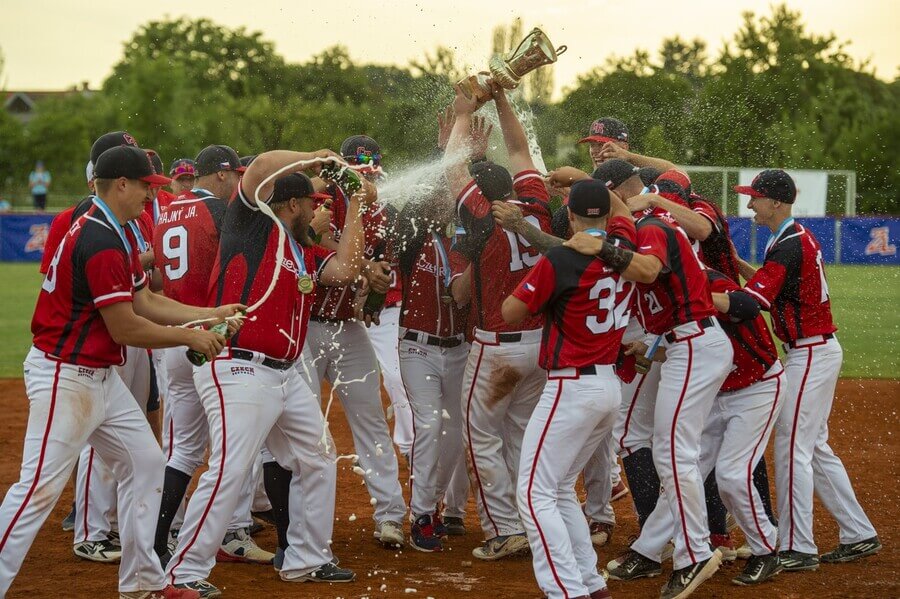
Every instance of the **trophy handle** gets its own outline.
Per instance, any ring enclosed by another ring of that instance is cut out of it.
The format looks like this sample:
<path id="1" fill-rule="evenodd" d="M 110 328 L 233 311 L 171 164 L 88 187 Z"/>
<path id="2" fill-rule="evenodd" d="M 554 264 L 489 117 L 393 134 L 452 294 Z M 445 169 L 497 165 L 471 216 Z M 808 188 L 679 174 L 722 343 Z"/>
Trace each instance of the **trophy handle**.
<path id="1" fill-rule="evenodd" d="M 567 47 L 566 45 L 562 45 L 556 49 L 556 52 L 557 56 L 562 54 L 567 51 Z"/>

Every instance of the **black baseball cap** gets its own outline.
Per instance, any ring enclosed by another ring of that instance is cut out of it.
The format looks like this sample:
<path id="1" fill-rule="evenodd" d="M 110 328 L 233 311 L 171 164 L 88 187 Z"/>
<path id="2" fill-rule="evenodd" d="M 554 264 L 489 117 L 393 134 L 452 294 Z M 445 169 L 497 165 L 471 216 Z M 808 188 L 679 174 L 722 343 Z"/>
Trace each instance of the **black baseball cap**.
<path id="1" fill-rule="evenodd" d="M 654 183 L 658 177 L 662 174 L 661 170 L 654 167 L 647 166 L 639 169 L 638 174 L 644 186 L 648 187 Z"/>
<path id="2" fill-rule="evenodd" d="M 240 157 L 240 164 L 246 168 L 249 167 L 252 162 L 256 159 L 257 155 L 255 154 L 253 155 L 244 156 Z"/>
<path id="3" fill-rule="evenodd" d="M 104 134 L 95 140 L 92 146 L 90 154 L 90 159 L 93 164 L 96 164 L 99 156 L 109 149 L 118 146 L 128 146 L 139 147 L 138 143 L 132 135 L 125 131 L 116 131 Z"/>
<path id="4" fill-rule="evenodd" d="M 165 174 L 163 168 L 162 159 L 156 151 L 151 149 L 147 149 L 146 151 L 150 159 L 156 174 L 163 175 Z"/>
<path id="5" fill-rule="evenodd" d="M 626 125 L 620 120 L 610 117 L 604 117 L 594 121 L 591 125 L 587 136 L 579 140 L 578 143 L 595 142 L 601 143 L 612 142 L 628 143 L 628 130 Z"/>
<path id="6" fill-rule="evenodd" d="M 784 203 L 793 204 L 796 199 L 797 192 L 795 184 L 790 175 L 781 169 L 769 169 L 761 172 L 752 181 L 750 186 L 734 186 L 733 190 L 740 194 L 749 195 L 754 198 L 767 198 Z"/>
<path id="7" fill-rule="evenodd" d="M 609 189 L 603 181 L 595 179 L 584 179 L 572 184 L 568 201 L 568 210 L 574 214 L 588 218 L 602 218 L 610 212 L 610 200 Z"/>
<path id="8" fill-rule="evenodd" d="M 155 186 L 167 185 L 171 180 L 167 177 L 155 173 L 151 158 L 145 150 L 133 146 L 121 145 L 107 150 L 100 155 L 94 167 L 94 177 L 98 179 L 116 179 L 122 177 L 129 179 L 145 181 Z"/>
<path id="9" fill-rule="evenodd" d="M 660 174 L 655 181 L 657 184 L 663 181 L 671 181 L 679 185 L 685 193 L 687 198 L 692 192 L 692 184 L 688 174 L 677 169 L 669 169 Z"/>
<path id="10" fill-rule="evenodd" d="M 293 173 L 279 178 L 275 180 L 273 195 L 269 203 L 285 202 L 293 198 L 300 198 L 309 197 L 313 199 L 326 199 L 332 197 L 327 194 L 315 192 L 314 186 L 310 178 L 304 174 L 300 173 Z"/>
<path id="11" fill-rule="evenodd" d="M 661 177 L 656 180 L 654 184 L 650 186 L 650 193 L 655 193 L 669 200 L 686 205 L 689 203 L 689 195 L 682 185 L 672 179 L 665 179 Z"/>
<path id="12" fill-rule="evenodd" d="M 225 170 L 229 170 L 241 173 L 247 170 L 241 163 L 237 152 L 232 148 L 226 145 L 210 145 L 200 151 L 195 161 L 197 176 L 204 176 L 216 173 Z"/>
<path id="13" fill-rule="evenodd" d="M 508 198 L 513 192 L 513 180 L 508 170 L 502 166 L 489 161 L 480 161 L 472 164 L 469 168 L 470 174 L 486 199 L 490 201 L 499 201 Z"/>
<path id="14" fill-rule="evenodd" d="M 171 164 L 168 175 L 174 179 L 177 179 L 183 176 L 189 176 L 193 177 L 196 176 L 196 166 L 194 160 L 186 158 L 177 159 Z"/>
<path id="15" fill-rule="evenodd" d="M 351 164 L 363 164 L 370 163 L 374 166 L 380 165 L 381 159 L 381 152 L 379 144 L 371 137 L 364 135 L 354 135 L 346 139 L 342 142 L 340 150 L 341 156 Z"/>
<path id="16" fill-rule="evenodd" d="M 624 160 L 618 159 L 611 159 L 601 163 L 592 173 L 591 177 L 604 183 L 608 189 L 615 189 L 630 178 L 639 174 L 639 168 Z"/>

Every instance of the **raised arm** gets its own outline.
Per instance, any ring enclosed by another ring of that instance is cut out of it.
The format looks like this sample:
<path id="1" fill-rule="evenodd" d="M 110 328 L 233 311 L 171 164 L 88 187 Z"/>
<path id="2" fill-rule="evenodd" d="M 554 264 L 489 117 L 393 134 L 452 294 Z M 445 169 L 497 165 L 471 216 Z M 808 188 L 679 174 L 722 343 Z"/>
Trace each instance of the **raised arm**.
<path id="1" fill-rule="evenodd" d="M 642 155 L 625 149 L 613 142 L 607 142 L 601 150 L 601 155 L 604 160 L 607 160 L 616 158 L 624 160 L 638 167 L 651 167 L 656 168 L 663 172 L 672 169 L 677 168 L 675 164 L 665 159 Z"/>
<path id="2" fill-rule="evenodd" d="M 651 206 L 662 208 L 670 213 L 689 237 L 699 241 L 705 241 L 712 232 L 712 223 L 706 218 L 688 207 L 665 198 L 657 194 L 646 194 L 629 198 L 629 205 L 633 211 L 639 211 Z"/>
<path id="3" fill-rule="evenodd" d="M 473 98 L 467 98 L 458 85 L 454 87 L 456 94 L 453 104 L 455 120 L 448 139 L 445 152 L 445 171 L 451 193 L 454 198 L 458 196 L 471 179 L 466 165 L 471 149 L 469 145 L 472 127 L 472 115 L 481 105 Z"/>
<path id="4" fill-rule="evenodd" d="M 362 206 L 375 202 L 377 198 L 377 192 L 373 184 L 367 180 L 363 179 L 363 187 L 351 197 L 348 205 L 344 229 L 334 257 L 326 263 L 320 277 L 320 284 L 328 286 L 337 286 L 348 285 L 354 282 L 360 274 L 364 251 L 364 232 L 361 215 Z"/>
<path id="5" fill-rule="evenodd" d="M 323 149 L 313 152 L 299 152 L 284 150 L 275 150 L 260 154 L 250 165 L 242 177 L 241 188 L 246 199 L 251 203 L 255 203 L 256 191 L 257 187 L 272 174 L 298 161 L 306 161 L 318 158 L 341 158 L 331 150 Z M 321 168 L 321 162 L 313 165 L 303 164 L 284 170 L 279 176 L 310 169 L 318 172 Z M 259 191 L 259 197 L 265 199 L 271 196 L 274 188 L 274 182 L 277 177 L 272 177 Z"/>
<path id="6" fill-rule="evenodd" d="M 502 131 L 509 158 L 510 169 L 513 174 L 528 170 L 534 170 L 535 166 L 529 149 L 527 137 L 524 128 L 515 113 L 506 96 L 504 89 L 497 84 L 492 82 L 492 95 L 495 101 Z"/>

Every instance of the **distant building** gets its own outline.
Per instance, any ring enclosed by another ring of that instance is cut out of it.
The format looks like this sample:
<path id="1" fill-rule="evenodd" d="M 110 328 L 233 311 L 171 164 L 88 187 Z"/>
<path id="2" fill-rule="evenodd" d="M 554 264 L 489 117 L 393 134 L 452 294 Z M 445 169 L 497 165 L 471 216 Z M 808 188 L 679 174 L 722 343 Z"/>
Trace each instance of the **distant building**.
<path id="1" fill-rule="evenodd" d="M 27 122 L 34 117 L 41 101 L 48 98 L 59 97 L 78 93 L 89 97 L 97 92 L 89 88 L 87 82 L 83 82 L 80 86 L 73 86 L 70 90 L 58 91 L 22 91 L 8 90 L 0 93 L 4 96 L 3 107 L 5 111 L 23 123 Z"/>

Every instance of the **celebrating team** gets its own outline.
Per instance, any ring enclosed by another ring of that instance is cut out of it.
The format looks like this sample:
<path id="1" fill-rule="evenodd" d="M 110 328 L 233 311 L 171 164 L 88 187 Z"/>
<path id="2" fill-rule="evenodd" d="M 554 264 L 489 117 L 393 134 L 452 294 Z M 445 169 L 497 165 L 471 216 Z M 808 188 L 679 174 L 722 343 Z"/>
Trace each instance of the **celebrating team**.
<path id="1" fill-rule="evenodd" d="M 750 559 L 735 584 L 761 584 L 781 572 L 817 569 L 819 562 L 846 562 L 877 552 L 881 545 L 829 443 L 827 422 L 841 361 L 818 242 L 790 213 L 797 191 L 785 171 L 766 170 L 745 188 L 757 223 L 773 230 L 759 270 L 737 258 L 721 210 L 693 192 L 690 179 L 670 163 L 630 152 L 625 124 L 609 117 L 595 121 L 586 139 L 595 169 L 591 175 L 566 166 L 543 176 L 535 167 L 524 130 L 500 85 L 491 88 L 509 169 L 487 159 L 491 126 L 475 114 L 484 103 L 459 91 L 440 124 L 445 179 L 401 209 L 377 201 L 382 149 L 367 136 L 350 136 L 336 152 L 269 151 L 242 159 L 228 145 L 207 146 L 194 161 L 177 160 L 165 178 L 160 158 L 122 131 L 101 136 L 92 149 L 87 178 L 93 194 L 53 221 L 24 374 L 31 406 L 20 480 L 9 489 L 0 512 L 0 596 L 4 596 L 77 463 L 75 555 L 97 561 L 120 561 L 120 598 L 216 598 L 222 593 L 207 580 L 216 560 L 272 563 L 283 581 L 350 582 L 356 577 L 331 552 L 338 458 L 320 391 L 324 377 L 345 408 L 355 447 L 353 459 L 373 499 L 376 540 L 390 548 L 408 543 L 418 551 L 441 552 L 449 535 L 463 535 L 468 490 L 472 490 L 484 539 L 473 556 L 490 561 L 531 551 L 537 582 L 547 597 L 611 597 L 593 546 L 608 543 L 615 523 L 611 500 L 622 496 L 616 458 L 621 456 L 641 530 L 628 552 L 607 564 L 609 578 L 624 580 L 660 575 L 663 559 L 672 554 L 673 571 L 660 597 L 684 598 L 740 552 Z M 840 525 L 840 546 L 820 558 L 811 532 L 814 489 Z M 250 539 L 251 511 L 267 513 L 279 536 L 274 555 Z M 764 452 L 774 434 L 778 513 L 772 508 Z M 404 503 L 394 442 L 409 465 L 409 504 Z M 394 421 L 393 443 L 380 397 L 380 373 L 390 394 Z M 163 395 L 162 452 L 155 436 L 154 387 Z M 742 529 L 748 545 L 737 550 L 729 537 L 726 513 Z M 185 508 L 185 491 L 208 452 L 208 467 Z M 761 310 L 769 311 L 786 356 L 783 365 Z M 574 486 L 582 472 L 588 501 L 581 506 Z M 551 212 L 550 193 L 564 193 L 564 206 Z"/>

